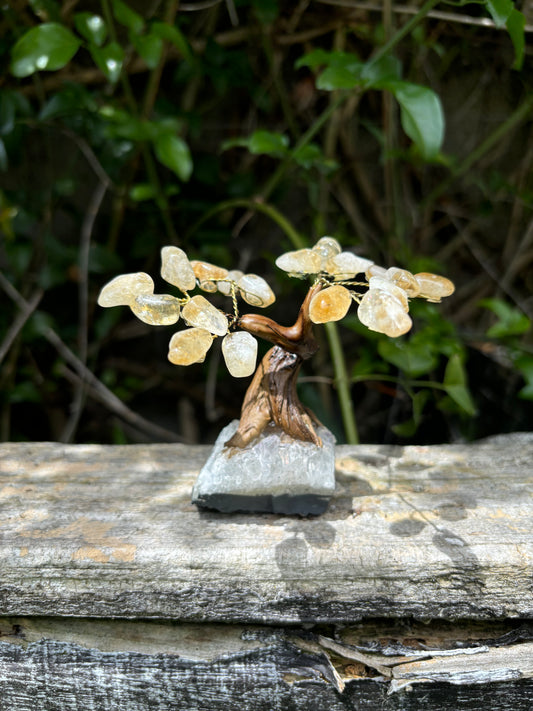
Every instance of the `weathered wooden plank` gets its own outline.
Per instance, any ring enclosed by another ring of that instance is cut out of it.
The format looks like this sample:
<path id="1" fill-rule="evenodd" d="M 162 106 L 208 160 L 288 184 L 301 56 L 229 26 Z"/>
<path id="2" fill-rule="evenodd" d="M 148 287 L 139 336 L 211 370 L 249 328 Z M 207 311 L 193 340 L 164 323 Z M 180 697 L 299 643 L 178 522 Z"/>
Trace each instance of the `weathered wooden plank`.
<path id="1" fill-rule="evenodd" d="M 407 657 L 373 654 L 373 665 L 390 665 L 391 676 L 378 675 L 372 667 L 354 663 L 317 644 L 320 636 L 304 630 L 224 625 L 45 619 L 5 618 L 0 625 L 0 708 L 12 711 L 79 711 L 113 711 L 124 708 L 133 711 L 144 709 L 198 711 L 238 710 L 249 711 L 383 709 L 391 711 L 419 711 L 440 709 L 494 711 L 512 708 L 529 711 L 533 698 L 533 642 L 502 647 L 486 645 L 464 649 L 426 650 L 426 658 L 413 662 Z M 463 630 L 446 630 L 449 637 L 462 637 Z M 399 639 L 395 643 L 408 655 L 410 651 Z M 441 641 L 446 644 L 446 636 L 440 631 Z M 420 636 L 421 629 L 411 631 Z"/>
<path id="2" fill-rule="evenodd" d="M 533 616 L 531 581 L 533 577 L 533 434 L 516 434 L 471 445 L 393 448 L 381 446 L 337 447 L 337 493 L 326 514 L 314 520 L 272 515 L 227 515 L 199 511 L 189 503 L 192 484 L 210 449 L 177 445 L 141 445 L 118 447 L 49 444 L 7 444 L 0 446 L 0 606 L 1 614 L 163 618 L 253 623 L 340 622 L 380 616 L 496 618 Z"/>

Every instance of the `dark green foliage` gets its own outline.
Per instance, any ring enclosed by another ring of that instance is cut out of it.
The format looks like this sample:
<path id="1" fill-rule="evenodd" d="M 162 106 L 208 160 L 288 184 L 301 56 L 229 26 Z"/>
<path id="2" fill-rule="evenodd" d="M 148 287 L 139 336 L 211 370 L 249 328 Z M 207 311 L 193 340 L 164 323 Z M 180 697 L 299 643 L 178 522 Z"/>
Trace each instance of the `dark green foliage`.
<path id="1" fill-rule="evenodd" d="M 426 2 L 419 16 L 393 15 L 332 4 L 239 0 L 188 12 L 172 0 L 156 5 L 120 0 L 70 4 L 33 0 L 17 12 L 7 7 L 0 23 L 0 58 L 5 74 L 0 90 L 0 363 L 0 439 L 54 439 L 121 442 L 169 436 L 210 442 L 224 423 L 237 416 L 246 383 L 228 380 L 215 348 L 204 365 L 185 372 L 165 362 L 170 329 L 150 330 L 125 311 L 98 309 L 94 304 L 100 287 L 117 273 L 142 270 L 157 274 L 161 246 L 176 243 L 193 257 L 266 276 L 279 298 L 269 313 L 282 322 L 292 322 L 305 289 L 274 268 L 275 256 L 329 234 L 380 264 L 440 272 L 456 281 L 457 291 L 444 305 L 415 304 L 413 333 L 394 341 L 364 329 L 353 314 L 340 329 L 344 364 L 335 350 L 333 332 L 319 334 L 321 351 L 303 373 L 302 396 L 329 425 L 354 439 L 353 416 L 365 441 L 433 442 L 529 427 L 533 397 L 532 294 L 532 240 L 531 59 L 525 49 L 524 26 L 532 23 L 511 0 L 488 0 L 470 6 L 438 5 L 450 18 L 432 17 L 433 2 Z M 145 419 L 123 418 L 112 395 Z M 472 25 L 470 15 L 493 18 L 495 28 Z"/>

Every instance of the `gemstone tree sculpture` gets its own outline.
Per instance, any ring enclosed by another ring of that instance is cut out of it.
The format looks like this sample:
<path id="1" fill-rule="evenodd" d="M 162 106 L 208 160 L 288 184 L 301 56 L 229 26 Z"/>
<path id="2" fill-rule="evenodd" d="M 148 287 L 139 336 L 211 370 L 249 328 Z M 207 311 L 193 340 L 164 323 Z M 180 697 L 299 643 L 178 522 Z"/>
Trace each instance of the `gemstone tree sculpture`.
<path id="1" fill-rule="evenodd" d="M 224 492 L 213 496 L 196 495 L 196 502 L 223 510 L 274 510 L 282 512 L 318 513 L 324 509 L 324 491 L 318 494 L 318 505 L 310 491 L 317 487 L 309 483 L 299 487 L 294 484 L 255 489 L 240 488 L 238 494 L 231 494 L 231 480 L 240 478 L 238 452 L 242 451 L 244 476 L 261 477 L 265 471 L 265 456 L 275 460 L 272 470 L 293 468 L 296 478 L 302 470 L 302 459 L 311 461 L 323 447 L 325 435 L 332 450 L 334 439 L 301 402 L 296 393 L 296 381 L 302 361 L 314 355 L 318 347 L 313 335 L 313 325 L 343 319 L 354 301 L 360 321 L 371 330 L 395 337 L 405 334 L 413 326 L 408 313 L 410 299 L 419 297 L 435 303 L 454 292 L 453 282 L 432 273 L 414 273 L 395 267 L 386 269 L 341 248 L 335 238 L 323 237 L 313 247 L 285 253 L 276 260 L 276 265 L 294 278 L 311 278 L 311 284 L 294 324 L 286 327 L 259 313 L 239 313 L 239 298 L 251 306 L 265 308 L 276 300 L 266 281 L 258 275 L 232 271 L 201 261 L 190 261 L 183 250 L 170 246 L 162 248 L 161 278 L 179 290 L 180 295 L 154 294 L 154 282 L 148 274 L 142 272 L 118 276 L 102 288 L 98 301 L 101 306 L 127 305 L 140 320 L 151 325 L 169 326 L 181 320 L 189 327 L 176 332 L 170 339 L 168 357 L 175 365 L 189 365 L 203 361 L 215 338 L 222 338 L 222 353 L 230 374 L 235 377 L 245 377 L 255 373 L 244 399 L 239 422 L 224 430 L 207 465 L 208 472 L 224 479 Z M 197 288 L 207 294 L 221 293 L 230 299 L 229 313 L 223 312 L 201 294 L 190 295 Z M 327 461 L 317 458 L 318 476 L 333 481 L 334 453 Z M 256 369 L 257 336 L 273 344 Z M 277 443 L 268 442 L 257 456 L 253 449 L 276 430 Z M 222 461 L 222 473 L 213 462 Z"/>

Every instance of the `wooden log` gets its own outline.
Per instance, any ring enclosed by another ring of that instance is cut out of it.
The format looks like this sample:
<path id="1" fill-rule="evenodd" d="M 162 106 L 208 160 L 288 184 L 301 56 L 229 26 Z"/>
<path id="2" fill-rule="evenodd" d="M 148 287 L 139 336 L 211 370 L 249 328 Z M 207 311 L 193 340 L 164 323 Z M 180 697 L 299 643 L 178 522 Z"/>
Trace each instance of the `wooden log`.
<path id="1" fill-rule="evenodd" d="M 456 618 L 491 619 L 533 616 L 531 582 L 533 575 L 533 434 L 514 434 L 474 444 L 429 447 L 341 446 L 336 453 L 337 491 L 327 513 L 314 520 L 275 515 L 218 514 L 198 510 L 189 502 L 193 482 L 210 449 L 180 445 L 72 446 L 50 443 L 3 444 L 0 448 L 0 609 L 3 615 L 162 619 L 235 623 L 348 623 L 373 617 Z"/>
<path id="2" fill-rule="evenodd" d="M 392 628 L 382 624 L 342 632 L 354 642 L 364 643 L 372 635 L 374 651 L 354 652 L 363 662 L 353 660 L 354 648 L 299 628 L 246 627 L 237 625 L 193 624 L 41 618 L 5 618 L 0 625 L 0 708 L 12 711 L 44 710 L 49 711 L 106 711 L 146 709 L 196 711 L 249 711 L 386 709 L 390 711 L 433 711 L 437 709 L 482 711 L 512 708 L 518 711 L 529 711 L 533 700 L 533 642 L 524 642 L 499 647 L 505 636 L 519 635 L 519 630 L 509 627 L 503 637 L 483 643 L 479 632 L 465 624 L 434 630 L 428 624 Z M 417 650 L 424 640 L 447 648 Z M 449 648 L 459 640 L 471 646 Z M 383 675 L 377 670 L 387 668 L 390 674 Z M 407 631 L 417 639 L 405 640 Z"/>

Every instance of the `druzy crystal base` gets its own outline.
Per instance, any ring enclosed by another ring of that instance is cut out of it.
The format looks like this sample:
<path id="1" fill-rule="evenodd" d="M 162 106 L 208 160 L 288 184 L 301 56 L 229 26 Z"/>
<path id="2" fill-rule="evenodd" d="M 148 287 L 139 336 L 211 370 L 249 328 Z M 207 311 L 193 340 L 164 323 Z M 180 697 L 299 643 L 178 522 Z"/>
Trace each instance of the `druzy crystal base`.
<path id="1" fill-rule="evenodd" d="M 235 420 L 222 430 L 206 463 L 200 473 L 192 492 L 192 502 L 200 506 L 227 513 L 240 512 L 318 515 L 325 511 L 335 488 L 335 439 L 331 432 L 322 426 L 316 430 L 323 443 L 322 447 L 292 438 L 274 425 L 269 425 L 252 444 L 242 449 L 224 447 L 225 442 L 229 440 L 237 429 L 239 422 Z"/>

